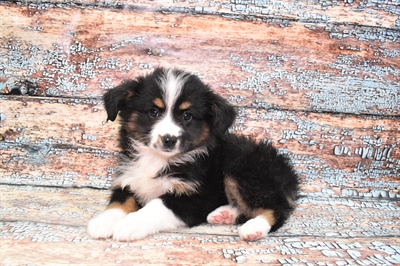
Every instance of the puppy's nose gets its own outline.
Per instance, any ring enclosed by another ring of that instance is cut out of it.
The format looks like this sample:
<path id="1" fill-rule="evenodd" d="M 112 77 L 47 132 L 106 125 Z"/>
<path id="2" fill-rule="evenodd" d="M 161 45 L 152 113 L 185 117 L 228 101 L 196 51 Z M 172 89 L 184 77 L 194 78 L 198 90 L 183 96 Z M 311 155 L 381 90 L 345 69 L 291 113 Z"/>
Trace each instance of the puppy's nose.
<path id="1" fill-rule="evenodd" d="M 164 147 L 164 148 L 169 149 L 174 148 L 177 142 L 178 138 L 174 136 L 172 136 L 168 134 L 164 135 L 161 139 L 162 143 Z"/>

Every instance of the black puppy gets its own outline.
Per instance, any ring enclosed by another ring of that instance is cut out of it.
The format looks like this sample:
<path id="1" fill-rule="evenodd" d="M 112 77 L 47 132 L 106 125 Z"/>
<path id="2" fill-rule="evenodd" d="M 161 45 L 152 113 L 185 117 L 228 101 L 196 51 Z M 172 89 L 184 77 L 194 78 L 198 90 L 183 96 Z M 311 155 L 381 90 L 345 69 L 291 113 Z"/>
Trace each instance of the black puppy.
<path id="1" fill-rule="evenodd" d="M 104 94 L 104 100 L 109 120 L 114 121 L 119 113 L 121 125 L 119 139 L 123 157 L 119 163 L 118 176 L 114 182 L 112 195 L 108 208 L 89 222 L 88 231 L 93 238 L 105 238 L 112 237 L 116 240 L 127 241 L 144 238 L 149 235 L 183 226 L 195 226 L 207 221 L 213 224 L 224 224 L 245 223 L 238 228 L 240 238 L 247 240 L 255 240 L 281 227 L 294 208 L 294 203 L 298 192 L 299 180 L 286 158 L 268 144 L 257 143 L 242 136 L 237 136 L 226 132 L 235 119 L 235 111 L 228 102 L 216 94 L 196 76 L 179 70 L 159 68 L 147 76 L 126 82 Z"/>

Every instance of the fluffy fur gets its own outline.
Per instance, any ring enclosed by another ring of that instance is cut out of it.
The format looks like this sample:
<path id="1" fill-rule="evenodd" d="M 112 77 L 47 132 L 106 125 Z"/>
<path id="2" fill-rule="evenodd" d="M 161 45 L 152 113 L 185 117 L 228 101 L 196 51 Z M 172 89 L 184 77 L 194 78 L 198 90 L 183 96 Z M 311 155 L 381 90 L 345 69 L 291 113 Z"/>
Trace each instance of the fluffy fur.
<path id="1" fill-rule="evenodd" d="M 240 238 L 247 240 L 255 240 L 281 227 L 294 208 L 294 202 L 297 196 L 299 181 L 287 158 L 280 154 L 269 144 L 257 143 L 243 136 L 237 136 L 226 132 L 236 118 L 234 108 L 225 100 L 216 94 L 196 76 L 183 71 L 159 68 L 149 75 L 125 82 L 104 94 L 104 101 L 109 120 L 113 121 L 120 115 L 119 144 L 122 150 L 122 157 L 119 163 L 118 175 L 113 184 L 112 194 L 108 208 L 89 222 L 88 233 L 95 238 L 113 238 L 120 241 L 129 241 L 142 238 L 160 231 L 169 230 L 183 226 L 195 226 L 207 221 L 213 224 L 234 224 L 245 223 L 238 228 Z"/>

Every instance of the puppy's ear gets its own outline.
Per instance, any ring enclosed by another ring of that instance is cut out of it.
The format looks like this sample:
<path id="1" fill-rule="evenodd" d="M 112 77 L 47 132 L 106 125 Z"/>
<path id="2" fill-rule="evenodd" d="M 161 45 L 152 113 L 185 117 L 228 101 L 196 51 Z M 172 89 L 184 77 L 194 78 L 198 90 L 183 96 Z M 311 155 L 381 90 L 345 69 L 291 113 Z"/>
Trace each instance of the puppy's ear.
<path id="1" fill-rule="evenodd" d="M 213 120 L 213 127 L 214 131 L 218 134 L 222 134 L 226 132 L 226 131 L 232 124 L 233 123 L 236 116 L 236 113 L 232 105 L 229 104 L 225 99 L 218 95 L 212 92 L 211 92 L 209 96 L 210 96 L 211 104 L 211 108 Z"/>
<path id="2" fill-rule="evenodd" d="M 135 89 L 138 85 L 138 82 L 131 80 L 129 80 L 114 88 L 105 93 L 103 97 L 104 104 L 107 112 L 107 121 L 109 120 L 114 121 L 119 111 L 124 108 L 127 99 L 135 95 Z"/>

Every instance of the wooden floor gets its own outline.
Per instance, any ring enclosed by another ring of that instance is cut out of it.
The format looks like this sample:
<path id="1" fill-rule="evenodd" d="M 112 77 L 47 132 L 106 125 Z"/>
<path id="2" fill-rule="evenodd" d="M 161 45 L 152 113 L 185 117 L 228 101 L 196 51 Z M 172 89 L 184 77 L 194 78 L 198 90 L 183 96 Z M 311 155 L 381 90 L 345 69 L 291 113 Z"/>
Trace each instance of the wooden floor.
<path id="1" fill-rule="evenodd" d="M 283 265 L 400 265 L 400 8 L 398 0 L 329 1 L 321 0 L 153 0 L 72 0 L 29 0 L 17 1 L 5 0 L 0 3 L 0 265 L 58 265 L 62 264 L 105 265 L 123 264 L 132 265 L 224 265 L 237 263 Z M 208 225 L 158 234 L 139 241 L 125 243 L 91 239 L 86 232 L 87 221 L 106 207 L 110 185 L 115 177 L 115 163 L 119 150 L 116 146 L 118 123 L 105 123 L 106 116 L 101 97 L 106 91 L 122 82 L 147 73 L 159 66 L 182 68 L 197 75 L 237 108 L 238 117 L 230 131 L 251 136 L 261 141 L 268 141 L 289 156 L 302 181 L 301 194 L 296 211 L 284 227 L 267 237 L 255 242 L 245 242 L 238 239 L 235 226 L 216 227 Z"/>
<path id="2" fill-rule="evenodd" d="M 298 207 L 291 219 L 282 229 L 258 241 L 252 242 L 241 241 L 237 236 L 236 226 L 217 226 L 205 225 L 189 229 L 182 229 L 167 233 L 158 234 L 138 241 L 126 243 L 107 240 L 92 240 L 86 233 L 86 224 L 91 215 L 104 209 L 108 192 L 102 190 L 84 189 L 49 188 L 26 186 L 12 186 L 2 185 L 0 189 L 2 200 L 2 218 L 0 235 L 3 265 L 79 264 L 96 265 L 118 264 L 135 265 L 141 264 L 176 265 L 230 265 L 236 263 L 282 265 L 388 265 L 400 263 L 400 207 L 398 202 L 391 200 L 362 198 L 358 199 L 333 196 L 327 197 L 317 193 L 301 197 L 298 201 Z"/>

